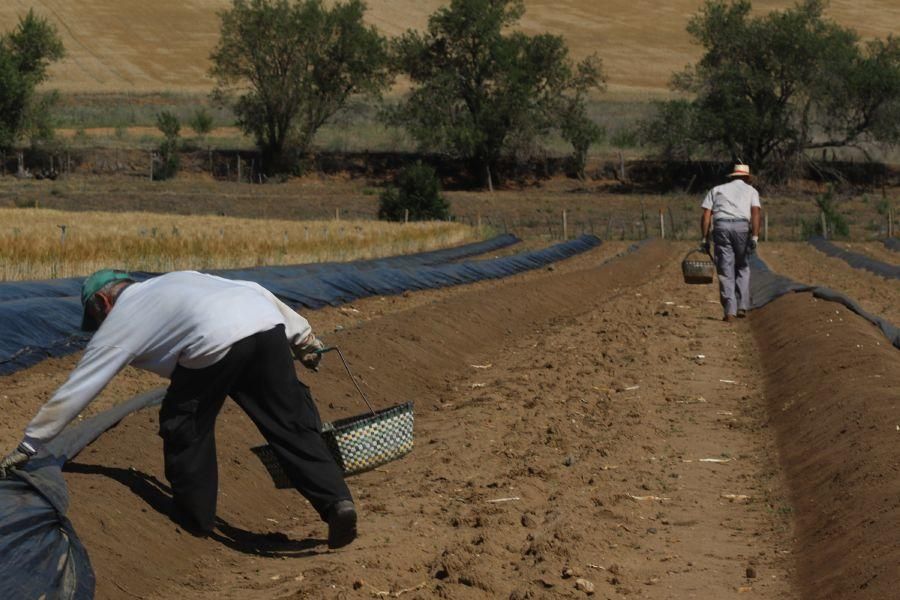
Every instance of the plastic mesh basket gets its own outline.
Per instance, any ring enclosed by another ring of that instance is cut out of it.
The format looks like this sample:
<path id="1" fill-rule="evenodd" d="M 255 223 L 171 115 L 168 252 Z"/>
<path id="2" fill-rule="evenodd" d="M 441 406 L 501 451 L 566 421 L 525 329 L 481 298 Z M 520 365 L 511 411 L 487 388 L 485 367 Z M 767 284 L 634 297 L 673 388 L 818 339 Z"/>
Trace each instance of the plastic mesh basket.
<path id="1" fill-rule="evenodd" d="M 709 284 L 713 282 L 715 277 L 715 266 L 711 259 L 706 253 L 699 250 L 691 250 L 685 257 L 682 262 L 682 272 L 685 283 L 690 284 Z M 703 257 L 699 259 L 691 258 L 691 254 L 698 254 Z"/>
<path id="2" fill-rule="evenodd" d="M 413 402 L 408 402 L 396 406 L 347 418 L 324 424 L 322 434 L 329 449 L 340 467 L 347 476 L 367 471 L 397 459 L 411 452 L 414 443 L 413 424 Z M 268 444 L 251 448 L 265 466 L 278 489 L 293 487 L 273 449 Z"/>
<path id="3" fill-rule="evenodd" d="M 412 450 L 414 441 L 413 428 L 414 421 L 412 401 L 385 409 L 339 420 L 324 425 L 322 434 L 337 462 L 347 476 L 367 471 L 408 454 Z"/>

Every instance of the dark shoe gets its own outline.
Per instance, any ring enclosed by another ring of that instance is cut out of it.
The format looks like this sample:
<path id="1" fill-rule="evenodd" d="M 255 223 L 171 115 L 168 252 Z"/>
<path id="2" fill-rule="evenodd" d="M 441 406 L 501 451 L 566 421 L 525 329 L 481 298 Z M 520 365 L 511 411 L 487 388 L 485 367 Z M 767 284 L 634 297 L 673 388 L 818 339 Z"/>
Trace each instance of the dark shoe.
<path id="1" fill-rule="evenodd" d="M 746 318 L 748 312 L 744 309 L 739 309 L 737 312 L 737 318 Z"/>
<path id="2" fill-rule="evenodd" d="M 735 320 L 735 316 L 733 315 L 726 315 L 723 317 L 723 321 L 727 323 L 733 322 Z"/>
<path id="3" fill-rule="evenodd" d="M 353 502 L 348 500 L 343 500 L 334 504 L 329 513 L 328 520 L 329 531 L 328 536 L 328 548 L 333 549 L 339 548 L 350 544 L 357 536 L 357 514 Z"/>

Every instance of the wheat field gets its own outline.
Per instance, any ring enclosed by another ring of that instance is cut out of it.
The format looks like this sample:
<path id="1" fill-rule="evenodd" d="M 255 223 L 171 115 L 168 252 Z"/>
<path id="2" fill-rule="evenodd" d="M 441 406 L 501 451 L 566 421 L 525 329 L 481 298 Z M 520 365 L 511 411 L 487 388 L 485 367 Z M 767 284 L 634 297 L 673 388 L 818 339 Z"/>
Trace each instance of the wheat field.
<path id="1" fill-rule="evenodd" d="M 84 275 L 106 267 L 130 270 L 165 271 L 184 269 L 213 269 L 355 260 L 425 251 L 474 241 L 482 238 L 483 231 L 459 223 L 431 222 L 401 224 L 376 221 L 298 221 L 207 216 L 184 216 L 139 212 L 74 212 L 32 208 L 0 209 L 0 281 L 41 279 Z"/>
<path id="2" fill-rule="evenodd" d="M 66 92 L 145 92 L 156 91 L 207 92 L 211 87 L 208 57 L 217 40 L 219 27 L 217 13 L 231 5 L 228 0 L 161 0 L 154 2 L 135 0 L 4 0 L 0 5 L 0 30 L 9 30 L 30 7 L 57 25 L 69 56 L 52 67 L 48 86 Z M 699 57 L 699 49 L 692 45 L 684 27 L 701 5 L 703 0 L 606 0 L 525 0 L 526 12 L 520 27 L 530 34 L 547 31 L 565 36 L 576 58 L 595 52 L 602 58 L 608 75 L 610 93 L 641 97 L 664 94 L 671 74 Z M 855 28 L 863 37 L 883 37 L 900 30 L 900 3 L 895 0 L 833 0 L 826 13 L 839 23 Z M 391 37 L 411 28 L 424 29 L 429 14 L 447 2 L 439 0 L 368 0 L 367 20 Z M 794 3 L 783 0 L 755 0 L 754 7 L 757 12 L 786 8 Z"/>

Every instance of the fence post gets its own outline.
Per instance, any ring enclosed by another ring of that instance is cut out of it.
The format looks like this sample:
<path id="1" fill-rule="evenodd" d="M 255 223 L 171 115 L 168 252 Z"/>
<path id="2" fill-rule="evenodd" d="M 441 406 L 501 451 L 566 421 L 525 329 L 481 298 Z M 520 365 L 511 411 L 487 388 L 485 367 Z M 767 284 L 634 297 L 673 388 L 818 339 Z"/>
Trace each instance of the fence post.
<path id="1" fill-rule="evenodd" d="M 408 223 L 409 221 L 409 209 L 404 209 L 404 223 Z"/>
<path id="2" fill-rule="evenodd" d="M 660 238 L 665 240 L 665 232 L 664 213 L 662 207 L 659 210 L 659 218 Z"/>
<path id="3" fill-rule="evenodd" d="M 562 222 L 563 240 L 567 240 L 568 238 L 567 212 L 563 208 L 562 215 Z"/>
<path id="4" fill-rule="evenodd" d="M 823 238 L 827 240 L 828 239 L 827 224 L 826 217 L 824 211 L 820 212 L 821 223 Z"/>

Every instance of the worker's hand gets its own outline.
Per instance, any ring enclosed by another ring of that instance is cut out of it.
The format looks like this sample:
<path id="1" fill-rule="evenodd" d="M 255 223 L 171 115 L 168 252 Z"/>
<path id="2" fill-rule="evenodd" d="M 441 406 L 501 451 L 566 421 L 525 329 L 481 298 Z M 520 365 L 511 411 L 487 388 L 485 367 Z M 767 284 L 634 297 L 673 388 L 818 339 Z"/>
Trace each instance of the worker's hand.
<path id="1" fill-rule="evenodd" d="M 28 461 L 31 456 L 21 445 L 7 454 L 0 462 L 0 478 L 6 478 L 8 469 L 15 467 L 19 467 Z"/>
<path id="2" fill-rule="evenodd" d="M 699 249 L 700 250 L 705 253 L 708 254 L 710 253 L 710 242 L 708 236 L 707 238 L 703 238 L 700 242 Z"/>
<path id="3" fill-rule="evenodd" d="M 757 252 L 758 246 L 758 236 L 752 236 L 748 243 L 747 250 L 748 255 L 753 255 Z"/>
<path id="4" fill-rule="evenodd" d="M 310 370 L 317 371 L 322 357 L 322 352 L 325 348 L 325 344 L 311 333 L 304 342 L 294 348 L 294 354 L 297 360 L 299 360 L 303 366 Z"/>

